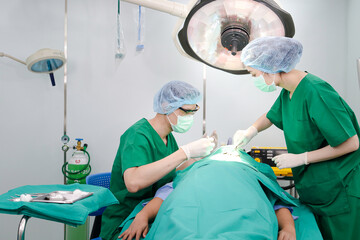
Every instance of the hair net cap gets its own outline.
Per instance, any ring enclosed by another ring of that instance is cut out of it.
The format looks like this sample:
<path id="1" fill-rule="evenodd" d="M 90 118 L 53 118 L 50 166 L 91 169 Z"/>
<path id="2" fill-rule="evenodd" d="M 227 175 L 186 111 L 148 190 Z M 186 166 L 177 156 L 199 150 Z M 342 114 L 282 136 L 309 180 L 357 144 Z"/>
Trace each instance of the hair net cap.
<path id="1" fill-rule="evenodd" d="M 185 82 L 179 81 L 171 81 L 163 86 L 156 94 L 154 98 L 153 107 L 155 112 L 162 114 L 169 114 L 171 113 L 180 107 L 186 104 L 195 104 L 199 102 L 201 98 L 201 95 L 199 91 L 191 85 Z"/>
<path id="2" fill-rule="evenodd" d="M 280 37 L 268 36 L 255 39 L 248 44 L 242 51 L 241 56 L 241 60 L 245 66 L 248 66 L 266 73 L 270 73 L 289 72 L 293 69 L 300 60 L 302 53 L 303 48 L 301 43 L 295 39 L 284 37 Z"/>

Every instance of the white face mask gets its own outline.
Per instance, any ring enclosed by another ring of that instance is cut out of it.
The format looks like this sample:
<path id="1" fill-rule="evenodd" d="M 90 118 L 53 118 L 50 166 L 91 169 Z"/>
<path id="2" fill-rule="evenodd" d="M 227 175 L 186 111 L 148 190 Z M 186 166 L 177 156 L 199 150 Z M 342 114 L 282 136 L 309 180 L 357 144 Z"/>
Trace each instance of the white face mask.
<path id="1" fill-rule="evenodd" d="M 174 113 L 177 117 L 177 123 L 176 125 L 172 124 L 168 116 L 167 117 L 172 128 L 174 132 L 182 133 L 186 132 L 192 127 L 194 119 L 194 115 L 192 115 L 178 116 L 174 111 Z"/>
<path id="2" fill-rule="evenodd" d="M 261 75 L 257 77 L 252 77 L 254 81 L 254 85 L 259 89 L 262 91 L 267 92 L 271 92 L 276 91 L 277 88 L 274 81 L 270 85 L 266 84 L 266 82 L 263 76 L 264 75 Z"/>

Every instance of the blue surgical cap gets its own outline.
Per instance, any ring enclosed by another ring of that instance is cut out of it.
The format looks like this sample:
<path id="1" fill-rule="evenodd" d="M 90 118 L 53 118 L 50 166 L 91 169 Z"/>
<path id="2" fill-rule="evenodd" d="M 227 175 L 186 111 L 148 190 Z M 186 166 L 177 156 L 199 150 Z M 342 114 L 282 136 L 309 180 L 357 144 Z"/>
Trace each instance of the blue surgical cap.
<path id="1" fill-rule="evenodd" d="M 300 60 L 302 53 L 303 48 L 300 42 L 294 39 L 285 37 L 280 37 L 268 36 L 255 39 L 248 44 L 242 51 L 241 56 L 241 60 L 245 66 L 248 66 L 266 73 L 270 73 L 289 72 L 293 69 Z"/>
<path id="2" fill-rule="evenodd" d="M 169 114 L 171 113 L 180 107 L 186 104 L 195 104 L 199 102 L 201 98 L 201 95 L 199 91 L 191 85 L 185 82 L 179 81 L 171 81 L 163 86 L 156 94 L 154 98 L 153 107 L 155 112 L 162 114 Z"/>

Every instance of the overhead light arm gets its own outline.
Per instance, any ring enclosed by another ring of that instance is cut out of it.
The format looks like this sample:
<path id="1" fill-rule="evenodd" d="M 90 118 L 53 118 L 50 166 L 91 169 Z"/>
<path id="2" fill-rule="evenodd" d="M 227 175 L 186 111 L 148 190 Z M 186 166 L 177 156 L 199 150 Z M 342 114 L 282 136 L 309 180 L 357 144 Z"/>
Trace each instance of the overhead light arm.
<path id="1" fill-rule="evenodd" d="M 12 56 L 6 54 L 2 52 L 0 52 L 0 57 L 6 57 L 16 61 L 25 65 L 27 64 L 23 61 Z"/>
<path id="2" fill-rule="evenodd" d="M 199 0 L 190 0 L 188 4 L 183 4 L 170 1 L 166 0 L 120 0 L 122 1 L 138 5 L 166 13 L 179 17 L 179 18 L 178 22 L 177 22 L 172 34 L 172 38 L 175 45 L 178 50 L 182 55 L 191 59 L 194 59 L 190 56 L 183 50 L 178 41 L 177 35 L 182 26 L 184 22 L 184 20 L 187 16 L 189 12 L 196 3 Z"/>
<path id="3" fill-rule="evenodd" d="M 170 14 L 181 18 L 185 18 L 188 14 L 189 10 L 186 5 L 180 3 L 164 0 L 121 0 L 123 1 L 134 4 L 139 5 L 156 10 Z"/>

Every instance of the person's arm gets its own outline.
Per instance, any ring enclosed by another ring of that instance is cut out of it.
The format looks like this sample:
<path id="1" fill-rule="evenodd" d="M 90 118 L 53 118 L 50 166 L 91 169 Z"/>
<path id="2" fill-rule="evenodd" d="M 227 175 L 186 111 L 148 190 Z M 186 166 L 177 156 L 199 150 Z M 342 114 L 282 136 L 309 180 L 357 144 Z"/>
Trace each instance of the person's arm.
<path id="1" fill-rule="evenodd" d="M 277 210 L 276 209 L 275 213 L 277 217 L 279 229 L 278 238 L 278 240 L 296 240 L 296 234 L 294 221 L 291 212 L 286 208 L 281 208 Z"/>
<path id="2" fill-rule="evenodd" d="M 211 138 L 202 138 L 196 141 L 187 144 L 182 146 L 175 152 L 164 158 L 154 162 L 137 167 L 127 168 L 124 173 L 124 179 L 126 187 L 128 191 L 134 193 L 149 186 L 153 184 L 170 172 L 182 163 L 187 160 L 194 158 L 203 157 L 209 155 L 215 145 L 214 143 L 214 139 L 210 137 Z"/>
<path id="3" fill-rule="evenodd" d="M 142 236 L 144 239 L 149 230 L 148 223 L 155 218 L 158 212 L 163 201 L 160 197 L 156 197 L 149 201 L 145 206 L 135 217 L 135 218 L 127 230 L 126 230 L 117 238 L 121 238 L 124 240 L 132 240 L 134 237 L 137 240 L 139 240 Z"/>
<path id="4" fill-rule="evenodd" d="M 182 164 L 175 169 L 177 170 L 183 170 L 198 160 L 196 159 L 188 159 L 190 160 L 186 161 Z"/>
<path id="5" fill-rule="evenodd" d="M 325 161 L 336 158 L 351 152 L 358 150 L 359 146 L 359 140 L 357 135 L 355 135 L 339 145 L 335 147 L 332 147 L 329 145 L 317 150 L 312 151 L 307 153 L 307 163 L 313 163 Z"/>
<path id="6" fill-rule="evenodd" d="M 359 147 L 359 140 L 357 134 L 344 142 L 335 147 L 328 145 L 320 149 L 312 151 L 299 154 L 292 154 L 288 153 L 279 155 L 274 157 L 273 160 L 276 164 L 278 168 L 282 169 L 283 168 L 291 168 L 303 165 L 308 165 L 306 164 L 321 162 L 333 159 L 357 150 Z"/>
<path id="7" fill-rule="evenodd" d="M 272 127 L 272 123 L 271 122 L 266 116 L 267 113 L 264 113 L 263 115 L 256 120 L 252 126 L 253 126 L 258 130 L 256 131 L 260 132 L 270 127 L 271 125 Z"/>
<path id="8" fill-rule="evenodd" d="M 268 118 L 266 117 L 266 113 L 265 113 L 254 122 L 254 124 L 247 129 L 245 130 L 237 130 L 233 136 L 232 141 L 233 139 L 233 144 L 237 146 L 237 148 L 241 148 L 248 144 L 250 140 L 254 137 L 260 132 L 270 127 L 272 124 Z"/>
<path id="9" fill-rule="evenodd" d="M 353 121 L 356 121 L 351 116 L 351 110 L 343 100 L 330 86 L 326 84 L 318 88 L 315 94 L 310 95 L 307 103 L 308 107 L 309 115 L 324 138 L 327 141 L 328 145 L 320 149 L 308 152 L 307 154 L 307 163 L 315 163 L 325 161 L 339 157 L 352 152 L 358 150 L 359 146 L 359 137 L 357 134 Z"/>
<path id="10" fill-rule="evenodd" d="M 126 187 L 128 191 L 134 193 L 149 186 L 153 184 L 163 177 L 178 166 L 180 164 L 188 158 L 182 148 L 180 149 L 168 156 L 162 159 L 155 162 L 138 167 L 128 168 L 130 169 L 125 170 L 124 175 L 124 180 Z"/>

